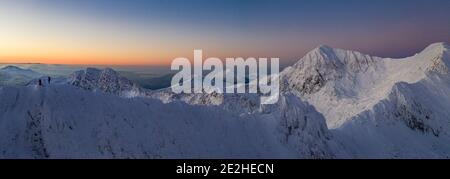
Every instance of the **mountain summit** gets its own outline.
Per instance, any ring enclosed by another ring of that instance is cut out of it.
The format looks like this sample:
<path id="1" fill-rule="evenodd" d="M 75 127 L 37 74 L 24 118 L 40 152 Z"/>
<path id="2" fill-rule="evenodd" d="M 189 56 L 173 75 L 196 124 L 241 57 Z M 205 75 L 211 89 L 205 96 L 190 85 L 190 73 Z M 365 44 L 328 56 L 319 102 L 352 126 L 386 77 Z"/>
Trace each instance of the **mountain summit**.
<path id="1" fill-rule="evenodd" d="M 449 46 L 444 43 L 436 43 L 430 45 L 421 52 L 413 56 L 401 59 L 384 58 L 376 57 L 349 50 L 335 49 L 325 46 L 319 46 L 307 54 L 291 67 L 286 68 L 282 73 L 283 86 L 283 90 L 288 91 L 292 91 L 297 95 L 315 105 L 318 110 L 322 112 L 327 116 L 331 126 L 334 126 L 336 121 L 341 121 L 366 109 L 389 95 L 393 86 L 398 82 L 414 83 L 426 79 L 433 74 L 448 74 L 449 60 Z M 348 110 L 349 106 L 353 110 Z"/>
<path id="2" fill-rule="evenodd" d="M 120 76 L 117 72 L 112 69 L 108 68 L 102 70 L 94 68 L 87 68 L 84 70 L 77 71 L 70 75 L 69 80 L 68 78 L 68 83 L 72 85 L 86 90 L 95 91 L 100 91 L 117 95 L 125 97 L 129 97 L 138 96 L 142 89 L 138 85 L 124 77 Z"/>

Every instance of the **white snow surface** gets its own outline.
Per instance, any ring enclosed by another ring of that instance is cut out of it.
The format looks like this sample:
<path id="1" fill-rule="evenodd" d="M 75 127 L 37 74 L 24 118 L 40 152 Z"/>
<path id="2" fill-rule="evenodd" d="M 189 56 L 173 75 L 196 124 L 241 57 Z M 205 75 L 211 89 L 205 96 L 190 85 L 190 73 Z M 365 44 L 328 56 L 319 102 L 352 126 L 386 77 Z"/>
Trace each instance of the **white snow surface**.
<path id="1" fill-rule="evenodd" d="M 319 112 L 325 115 L 328 124 L 330 128 L 338 128 L 349 119 L 362 112 L 370 109 L 382 100 L 386 98 L 392 91 L 395 84 L 402 82 L 410 84 L 415 83 L 428 78 L 428 74 L 433 72 L 448 75 L 449 53 L 449 46 L 443 43 L 437 43 L 431 45 L 420 53 L 414 56 L 402 59 L 395 59 L 374 57 L 362 54 L 358 52 L 332 48 L 325 46 L 321 46 L 313 50 L 291 67 L 289 67 L 282 72 L 284 81 L 284 89 L 295 92 L 298 96 L 315 106 Z"/>
<path id="2" fill-rule="evenodd" d="M 280 100 L 280 105 L 266 107 L 271 112 L 248 115 L 238 115 L 222 109 L 216 106 L 195 106 L 180 102 L 165 104 L 158 100 L 149 98 L 125 98 L 110 94 L 99 92 L 91 92 L 66 84 L 56 84 L 45 86 L 5 87 L 0 88 L 0 132 L 0 158 L 7 158 L 330 158 L 334 157 L 331 148 L 339 146 L 330 140 L 331 136 L 326 127 L 324 118 L 311 107 L 302 103 L 294 96 Z M 278 107 L 291 104 L 296 106 L 292 108 Z"/>
<path id="3" fill-rule="evenodd" d="M 450 64 L 450 47 L 445 43 L 435 43 L 414 56 L 402 59 L 383 58 L 370 56 L 354 51 L 336 49 L 326 46 L 320 46 L 309 53 L 292 66 L 285 69 L 281 74 L 282 96 L 293 93 L 301 99 L 302 103 L 311 104 L 321 114 L 325 116 L 327 126 L 333 135 L 333 139 L 340 145 L 344 147 L 343 151 L 333 151 L 338 158 L 448 158 L 450 154 L 450 138 L 448 132 L 450 128 L 450 114 L 447 109 L 450 109 L 450 78 L 448 68 Z M 250 94 L 174 94 L 169 89 L 153 92 L 153 96 L 166 102 L 176 101 L 180 100 L 195 105 L 218 105 L 229 111 L 241 114 L 262 112 L 257 110 L 265 106 L 259 104 L 259 96 Z"/>
<path id="4" fill-rule="evenodd" d="M 450 76 L 449 72 L 450 58 L 450 47 L 445 43 L 435 43 L 412 57 L 397 59 L 375 57 L 352 51 L 321 46 L 311 51 L 295 64 L 281 72 L 281 91 L 279 103 L 272 105 L 260 105 L 260 94 L 174 94 L 168 89 L 153 91 L 144 89 L 110 69 L 101 70 L 92 68 L 76 72 L 67 79 L 57 80 L 53 83 L 39 86 L 32 82 L 28 86 L 0 87 L 0 158 L 450 158 Z"/>
<path id="5" fill-rule="evenodd" d="M 373 57 L 356 52 L 322 46 L 310 52 L 297 63 L 283 71 L 283 90 L 292 92 L 302 99 L 314 106 L 319 112 L 325 116 L 327 123 L 334 136 L 347 149 L 343 149 L 355 158 L 448 158 L 450 154 L 450 138 L 448 132 L 450 128 L 450 78 L 449 74 L 450 56 L 450 47 L 445 43 L 436 43 L 429 46 L 421 52 L 411 57 L 399 59 Z"/>

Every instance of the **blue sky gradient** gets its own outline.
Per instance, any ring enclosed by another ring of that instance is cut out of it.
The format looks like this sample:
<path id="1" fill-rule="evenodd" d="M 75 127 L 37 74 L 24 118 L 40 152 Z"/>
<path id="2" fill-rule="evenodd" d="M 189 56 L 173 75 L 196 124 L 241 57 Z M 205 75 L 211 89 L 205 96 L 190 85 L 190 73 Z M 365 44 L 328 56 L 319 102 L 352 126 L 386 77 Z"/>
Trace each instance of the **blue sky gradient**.
<path id="1" fill-rule="evenodd" d="M 130 1 L 118 0 L 37 0 L 33 1 L 0 2 L 1 10 L 10 8 L 23 10 L 22 16 L 37 18 L 30 21 L 40 21 L 34 25 L 23 25 L 30 29 L 44 29 L 35 36 L 48 36 L 62 42 L 70 30 L 74 41 L 80 40 L 79 45 L 98 37 L 86 35 L 100 33 L 110 30 L 116 32 L 104 38 L 116 45 L 110 49 L 131 48 L 143 50 L 127 49 L 136 55 L 129 58 L 143 57 L 138 60 L 157 61 L 162 59 L 169 63 L 172 57 L 188 55 L 195 48 L 202 48 L 212 56 L 252 56 L 281 57 L 283 62 L 290 63 L 299 59 L 308 51 L 322 43 L 333 47 L 357 50 L 374 55 L 385 57 L 403 57 L 411 55 L 433 42 L 450 42 L 450 0 L 444 0 L 249 0 L 134 0 Z M 60 27 L 63 22 L 76 27 L 68 30 Z M 162 54 L 144 55 L 144 49 L 152 53 L 168 50 Z M 96 48 L 95 43 L 90 43 L 92 49 Z M 61 34 L 60 38 L 51 34 Z M 15 26 L 12 21 L 8 26 Z M 94 57 L 104 57 L 100 54 Z M 18 50 L 22 45 L 17 45 Z M 72 48 L 69 44 L 66 48 Z"/>

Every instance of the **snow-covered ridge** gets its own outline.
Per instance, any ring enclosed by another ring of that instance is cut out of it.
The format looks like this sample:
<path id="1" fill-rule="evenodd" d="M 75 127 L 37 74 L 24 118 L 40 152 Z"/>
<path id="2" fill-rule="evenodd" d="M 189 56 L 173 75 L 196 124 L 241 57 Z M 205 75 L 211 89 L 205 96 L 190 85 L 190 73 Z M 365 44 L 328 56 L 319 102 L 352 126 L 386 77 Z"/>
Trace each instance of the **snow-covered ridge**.
<path id="1" fill-rule="evenodd" d="M 28 86 L 0 88 L 0 123 L 0 158 L 333 158 L 337 145 L 331 140 L 332 136 L 326 127 L 324 118 L 310 106 L 302 103 L 295 97 L 282 99 L 279 105 L 268 106 L 269 113 L 257 113 L 249 115 L 239 115 L 216 106 L 197 106 L 175 101 L 166 105 L 158 100 L 147 98 L 123 98 L 116 95 L 104 93 L 94 93 L 66 84 L 52 84 L 48 86 Z"/>
<path id="2" fill-rule="evenodd" d="M 335 138 L 356 158 L 444 158 L 450 156 L 450 122 L 448 109 L 450 109 L 450 77 L 449 72 L 450 46 L 445 43 L 436 43 L 430 45 L 419 53 L 407 58 L 399 59 L 372 57 L 358 52 L 321 46 L 313 50 L 291 67 L 285 69 L 282 73 L 283 91 L 292 92 L 302 99 L 314 106 L 320 113 L 324 115 Z"/>
<path id="3" fill-rule="evenodd" d="M 310 52 L 298 62 L 282 72 L 283 84 L 282 82 L 283 93 L 293 93 L 314 106 L 326 117 L 328 124 L 331 128 L 336 128 L 360 113 L 369 110 L 392 93 L 393 86 L 400 82 L 414 83 L 426 78 L 429 73 L 447 74 L 448 70 L 448 45 L 444 43 L 437 43 L 431 45 L 415 56 L 402 59 L 379 58 L 363 54 L 359 52 L 332 48 L 322 45 Z M 105 92 L 127 97 L 134 96 L 152 97 L 167 103 L 180 100 L 193 105 L 219 105 L 226 109 L 240 113 L 251 113 L 260 111 L 261 106 L 257 95 L 245 94 L 173 94 L 169 88 L 156 91 L 144 90 L 110 69 L 101 70 L 89 68 L 73 74 L 69 83 L 87 90 L 100 90 Z"/>
<path id="4" fill-rule="evenodd" d="M 313 50 L 295 64 L 282 72 L 282 90 L 278 104 L 261 106 L 258 94 L 173 94 L 169 88 L 155 91 L 145 90 L 111 69 L 88 69 L 76 72 L 67 79 L 53 81 L 49 84 L 0 88 L 0 118 L 2 134 L 0 138 L 0 157 L 17 158 L 64 158 L 68 157 L 123 158 L 334 158 L 450 158 L 450 103 L 449 46 L 443 42 L 431 45 L 416 55 L 402 59 L 380 58 L 353 51 L 321 46 Z"/>
<path id="5" fill-rule="evenodd" d="M 449 46 L 444 43 L 436 43 L 429 46 L 421 52 L 411 57 L 400 59 L 383 58 L 375 57 L 352 51 L 339 49 L 335 49 L 325 46 L 321 46 L 311 51 L 291 67 L 286 68 L 282 73 L 282 83 L 284 91 L 292 91 L 302 98 L 314 105 L 318 110 L 326 116 L 329 125 L 334 128 L 339 126 L 348 119 L 362 111 L 369 109 L 377 103 L 389 95 L 394 85 L 399 82 L 414 83 L 426 78 L 430 74 L 434 73 L 443 74 L 448 74 L 449 60 Z"/>

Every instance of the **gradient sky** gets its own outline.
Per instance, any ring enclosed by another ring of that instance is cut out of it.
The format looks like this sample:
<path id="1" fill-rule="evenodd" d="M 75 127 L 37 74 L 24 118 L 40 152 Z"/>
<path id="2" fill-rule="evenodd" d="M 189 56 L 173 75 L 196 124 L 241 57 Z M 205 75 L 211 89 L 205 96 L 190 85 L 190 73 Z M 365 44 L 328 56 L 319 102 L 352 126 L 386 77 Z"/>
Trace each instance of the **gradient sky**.
<path id="1" fill-rule="evenodd" d="M 382 57 L 403 57 L 412 55 L 433 42 L 450 42 L 450 0 L 444 0 L 129 0 L 28 0 L 14 1 L 0 1 L 0 63 L 37 63 L 82 64 L 147 65 L 168 65 L 176 57 L 192 57 L 193 49 L 203 49 L 205 56 L 230 57 L 280 57 L 284 64 L 289 64 L 299 59 L 308 51 L 321 44 L 325 44 L 333 47 L 356 50 Z"/>

